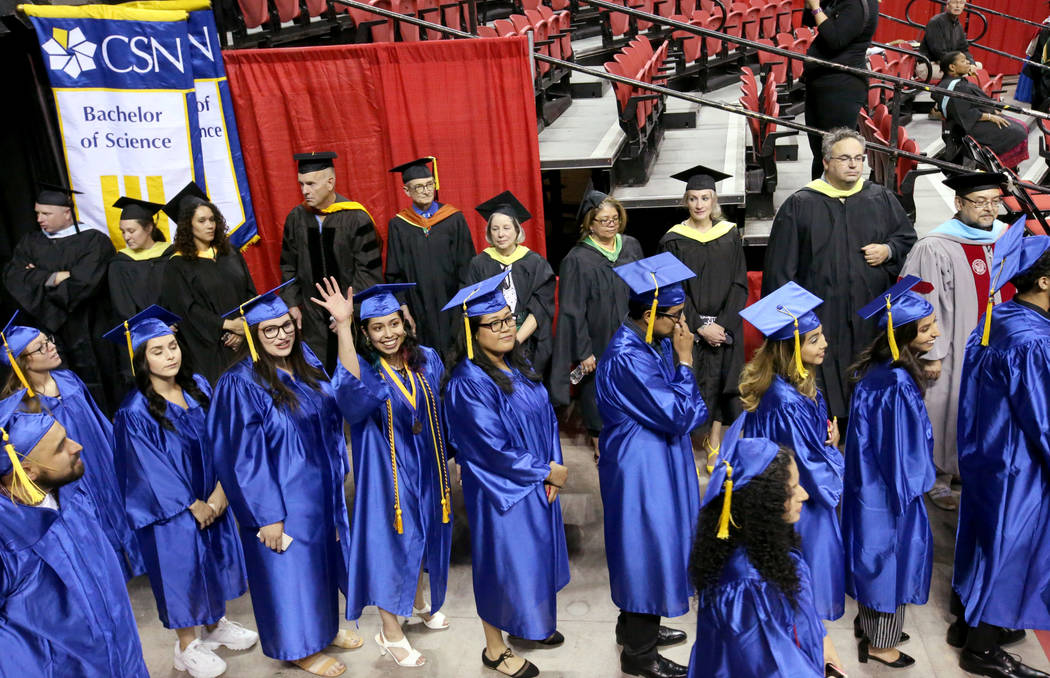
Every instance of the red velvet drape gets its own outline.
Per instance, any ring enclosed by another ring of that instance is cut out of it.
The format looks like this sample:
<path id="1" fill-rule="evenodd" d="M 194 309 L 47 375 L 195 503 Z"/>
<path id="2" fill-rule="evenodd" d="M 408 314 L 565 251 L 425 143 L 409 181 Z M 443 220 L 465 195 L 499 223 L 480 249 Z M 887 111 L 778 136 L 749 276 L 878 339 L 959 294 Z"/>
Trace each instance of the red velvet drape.
<path id="1" fill-rule="evenodd" d="M 986 15 L 989 21 L 988 31 L 980 40 L 980 44 L 1022 57 L 1025 49 L 1038 30 L 1037 28 L 1001 17 Z M 1043 21 L 1050 13 L 1046 3 L 1041 0 L 977 0 L 974 4 L 1038 23 Z M 984 64 L 989 73 L 1018 74 L 1022 68 L 1021 62 L 975 48 L 974 56 Z M 882 18 L 875 38 L 882 43 L 897 39 L 921 40 L 922 31 Z M 929 0 L 915 0 L 910 13 L 911 20 L 923 24 L 936 13 L 943 10 L 943 5 Z M 903 19 L 910 0 L 881 0 L 880 13 Z M 974 38 L 982 25 L 981 20 L 974 18 L 969 35 Z"/>
<path id="2" fill-rule="evenodd" d="M 390 174 L 388 168 L 422 156 L 437 156 L 441 201 L 461 208 L 471 226 L 476 247 L 484 248 L 484 222 L 473 206 L 504 190 L 511 189 L 534 216 L 525 226 L 527 246 L 545 255 L 543 208 L 534 96 L 526 38 L 507 38 L 229 51 L 224 54 L 261 241 L 244 253 L 260 290 L 280 282 L 279 259 L 283 222 L 288 211 L 300 201 L 293 152 L 332 150 L 336 152 L 337 191 L 368 208 L 385 243 L 388 220 L 411 203 L 402 190 L 400 175 Z"/>

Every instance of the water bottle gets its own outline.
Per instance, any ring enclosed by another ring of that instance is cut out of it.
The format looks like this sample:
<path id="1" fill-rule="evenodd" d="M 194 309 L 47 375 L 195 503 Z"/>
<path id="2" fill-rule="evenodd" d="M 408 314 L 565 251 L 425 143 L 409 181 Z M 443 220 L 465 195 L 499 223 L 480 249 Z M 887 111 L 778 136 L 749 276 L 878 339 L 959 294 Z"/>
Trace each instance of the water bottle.
<path id="1" fill-rule="evenodd" d="M 571 371 L 569 376 L 570 384 L 574 385 L 578 385 L 585 375 L 585 373 L 582 363 L 575 368 Z"/>

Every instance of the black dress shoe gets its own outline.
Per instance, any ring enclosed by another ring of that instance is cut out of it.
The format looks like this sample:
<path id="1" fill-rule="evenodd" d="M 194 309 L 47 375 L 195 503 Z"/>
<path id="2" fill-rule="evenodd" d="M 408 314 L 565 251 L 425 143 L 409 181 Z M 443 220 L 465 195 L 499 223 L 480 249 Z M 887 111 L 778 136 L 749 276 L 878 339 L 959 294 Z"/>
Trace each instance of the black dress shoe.
<path id="1" fill-rule="evenodd" d="M 550 636 L 542 640 L 533 640 L 509 634 L 509 639 L 517 644 L 528 643 L 533 643 L 545 646 L 552 647 L 559 646 L 564 643 L 565 639 L 563 635 L 559 631 L 555 630 Z"/>
<path id="2" fill-rule="evenodd" d="M 649 678 L 688 678 L 688 667 L 676 663 L 654 652 L 640 657 L 622 652 L 620 658 L 622 672 L 629 675 L 642 676 Z"/>
<path id="3" fill-rule="evenodd" d="M 986 653 L 976 653 L 966 649 L 961 652 L 959 662 L 959 667 L 971 673 L 994 678 L 1050 678 L 1050 675 L 1023 664 L 1011 654 L 1007 653 L 999 647 Z"/>
<path id="4" fill-rule="evenodd" d="M 539 669 L 529 661 L 523 659 L 524 664 L 513 674 L 509 674 L 499 669 L 500 665 L 509 657 L 514 656 L 512 651 L 509 647 L 502 653 L 498 659 L 492 660 L 488 658 L 486 648 L 483 648 L 482 659 L 484 666 L 488 668 L 513 678 L 534 678 L 540 674 Z"/>
<path id="5" fill-rule="evenodd" d="M 685 632 L 660 625 L 659 629 L 656 646 L 661 647 L 676 645 L 685 641 L 688 638 Z M 616 644 L 623 646 L 622 632 L 618 624 L 616 630 Z"/>
<path id="6" fill-rule="evenodd" d="M 901 668 L 913 665 L 916 661 L 911 656 L 899 651 L 899 657 L 891 663 L 877 656 L 870 653 L 869 639 L 863 638 L 858 645 L 858 661 L 861 663 L 867 663 L 869 659 L 883 664 L 892 668 Z"/>
<path id="7" fill-rule="evenodd" d="M 859 615 L 853 619 L 855 638 L 860 639 L 865 636 L 860 624 Z M 903 643 L 910 640 L 910 635 L 902 631 L 900 638 L 898 642 Z M 962 647 L 960 645 L 956 647 Z"/>
<path id="8" fill-rule="evenodd" d="M 964 647 L 967 638 L 968 628 L 966 625 L 957 621 L 951 624 L 948 629 L 946 638 L 949 645 L 958 648 Z M 1001 628 L 997 638 L 997 644 L 1001 647 L 1015 644 L 1024 640 L 1027 632 L 1023 629 L 1013 629 Z"/>

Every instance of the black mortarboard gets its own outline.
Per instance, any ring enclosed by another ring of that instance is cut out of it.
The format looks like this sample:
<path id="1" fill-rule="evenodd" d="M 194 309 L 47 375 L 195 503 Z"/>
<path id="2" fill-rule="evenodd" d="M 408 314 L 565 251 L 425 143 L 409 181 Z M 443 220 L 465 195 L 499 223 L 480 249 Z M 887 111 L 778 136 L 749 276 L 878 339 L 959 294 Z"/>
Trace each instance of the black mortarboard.
<path id="1" fill-rule="evenodd" d="M 181 205 L 184 200 L 191 197 L 206 201 L 208 200 L 208 196 L 195 182 L 191 181 L 163 206 L 163 210 L 173 222 L 177 222 Z"/>
<path id="2" fill-rule="evenodd" d="M 946 179 L 942 183 L 955 191 L 957 195 L 963 196 L 978 191 L 990 189 L 999 189 L 1008 182 L 1004 173 L 977 172 L 956 174 Z"/>
<path id="3" fill-rule="evenodd" d="M 122 196 L 111 206 L 121 209 L 120 220 L 152 220 L 158 211 L 162 210 L 165 206 L 164 205 L 143 200 Z"/>
<path id="4" fill-rule="evenodd" d="M 691 168 L 671 175 L 671 178 L 686 182 L 686 190 L 715 190 L 715 186 L 717 182 L 731 177 L 731 175 L 725 173 L 702 165 L 698 165 Z"/>
<path id="5" fill-rule="evenodd" d="M 298 173 L 305 174 L 329 168 L 334 166 L 333 160 L 338 157 L 335 152 L 327 151 L 322 151 L 318 152 L 300 153 L 292 155 L 298 164 Z"/>
<path id="6" fill-rule="evenodd" d="M 531 214 L 517 199 L 511 191 L 505 191 L 476 206 L 476 210 L 486 221 L 490 220 L 492 215 L 498 213 L 507 215 L 517 220 L 519 224 L 523 223 L 531 218 Z"/>
<path id="7" fill-rule="evenodd" d="M 426 156 L 394 167 L 389 170 L 390 174 L 400 172 L 404 184 L 413 180 L 427 178 L 436 177 L 436 158 L 432 156 Z M 434 163 L 434 172 L 427 165 L 431 163 Z M 437 188 L 437 179 L 435 178 L 435 188 Z"/>
<path id="8" fill-rule="evenodd" d="M 63 186 L 42 182 L 38 184 L 40 189 L 37 198 L 36 203 L 46 205 L 51 205 L 65 207 L 73 207 L 72 195 L 80 195 L 82 193 Z"/>
<path id="9" fill-rule="evenodd" d="M 591 210 L 596 208 L 603 202 L 608 199 L 608 195 L 594 189 L 591 183 L 589 182 L 584 192 L 577 214 L 577 222 L 582 223 L 585 217 Z"/>

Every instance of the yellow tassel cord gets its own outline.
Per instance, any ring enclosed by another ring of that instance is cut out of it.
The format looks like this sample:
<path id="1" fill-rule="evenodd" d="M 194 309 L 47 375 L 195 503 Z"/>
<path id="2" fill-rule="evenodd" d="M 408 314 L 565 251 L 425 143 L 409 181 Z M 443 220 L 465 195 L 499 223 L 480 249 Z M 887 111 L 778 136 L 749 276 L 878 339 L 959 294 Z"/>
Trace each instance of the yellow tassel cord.
<path id="1" fill-rule="evenodd" d="M 899 360 L 900 356 L 899 349 L 895 338 L 892 315 L 891 303 L 891 299 L 888 294 L 886 297 L 887 323 L 887 336 L 890 350 L 894 361 Z"/>
<path id="2" fill-rule="evenodd" d="M 715 447 L 711 446 L 710 441 L 708 440 L 704 442 L 708 450 L 706 468 L 709 475 L 714 471 L 714 462 L 717 458 L 720 450 L 720 445 Z"/>
<path id="3" fill-rule="evenodd" d="M 131 366 L 131 372 L 134 377 L 135 374 L 133 356 L 133 348 L 132 339 L 128 322 L 124 321 L 123 326 L 124 324 L 126 343 L 129 358 L 129 362 Z"/>
<path id="4" fill-rule="evenodd" d="M 26 474 L 18 454 L 9 440 L 6 429 L 0 428 L 4 449 L 12 465 L 12 472 L 11 495 L 12 501 L 16 498 L 20 501 L 29 505 L 39 504 L 44 498 L 45 494 Z"/>
<path id="5" fill-rule="evenodd" d="M 2 338 L 9 360 L 12 369 L 21 383 L 26 389 L 29 397 L 35 397 L 35 394 L 28 381 L 18 364 L 13 353 L 7 343 L 6 336 L 2 333 L 0 333 L 0 338 Z"/>
<path id="6" fill-rule="evenodd" d="M 440 187 L 438 173 L 437 161 L 436 157 L 432 156 L 428 156 L 428 157 L 432 164 L 433 170 L 433 174 L 435 186 L 434 185 L 435 191 L 440 190 Z"/>
<path id="7" fill-rule="evenodd" d="M 475 288 L 462 303 L 467 356 L 468 359 L 473 360 L 474 354 L 472 344 L 472 339 L 469 322 L 469 318 L 467 308 L 467 303 L 472 296 L 477 293 L 478 288 Z"/>
<path id="8" fill-rule="evenodd" d="M 435 399 L 431 388 L 425 377 L 421 373 L 419 377 L 423 390 L 431 432 L 432 441 L 438 466 L 440 488 L 441 492 L 442 523 L 450 523 L 451 505 L 450 489 L 448 476 L 447 457 L 443 442 L 443 436 L 439 420 L 436 415 Z"/>
<path id="9" fill-rule="evenodd" d="M 798 317 L 782 306 L 777 308 L 777 311 L 788 315 L 793 319 L 794 325 L 794 357 L 797 371 L 801 379 L 807 379 L 809 374 L 804 365 L 801 358 L 801 344 Z"/>
<path id="10" fill-rule="evenodd" d="M 645 339 L 647 343 L 651 343 L 653 339 L 654 326 L 658 305 L 658 297 L 659 287 L 654 272 L 649 272 L 652 278 L 655 286 L 654 293 L 654 297 L 651 306 L 649 319 Z"/>
<path id="11" fill-rule="evenodd" d="M 398 535 L 403 534 L 403 529 L 402 510 L 400 504 L 396 454 L 393 421 L 393 414 L 391 400 L 388 398 L 385 402 L 387 415 L 388 433 L 393 481 L 394 511 L 394 527 Z"/>
<path id="12" fill-rule="evenodd" d="M 986 307 L 985 320 L 982 334 L 981 345 L 987 347 L 989 343 L 991 323 L 991 317 L 994 303 L 992 298 L 990 295 Z"/>
<path id="13" fill-rule="evenodd" d="M 258 362 L 259 358 L 251 333 L 250 328 L 245 317 L 243 309 L 244 305 L 242 304 L 239 308 L 246 340 L 253 363 Z"/>
<path id="14" fill-rule="evenodd" d="M 723 540 L 728 539 L 729 534 L 728 529 L 730 523 L 736 526 L 731 517 L 731 507 L 733 484 L 732 478 L 733 470 L 732 466 L 724 461 L 726 468 L 726 479 L 723 485 L 723 490 L 724 496 L 722 509 L 719 520 L 718 527 L 717 538 Z"/>

